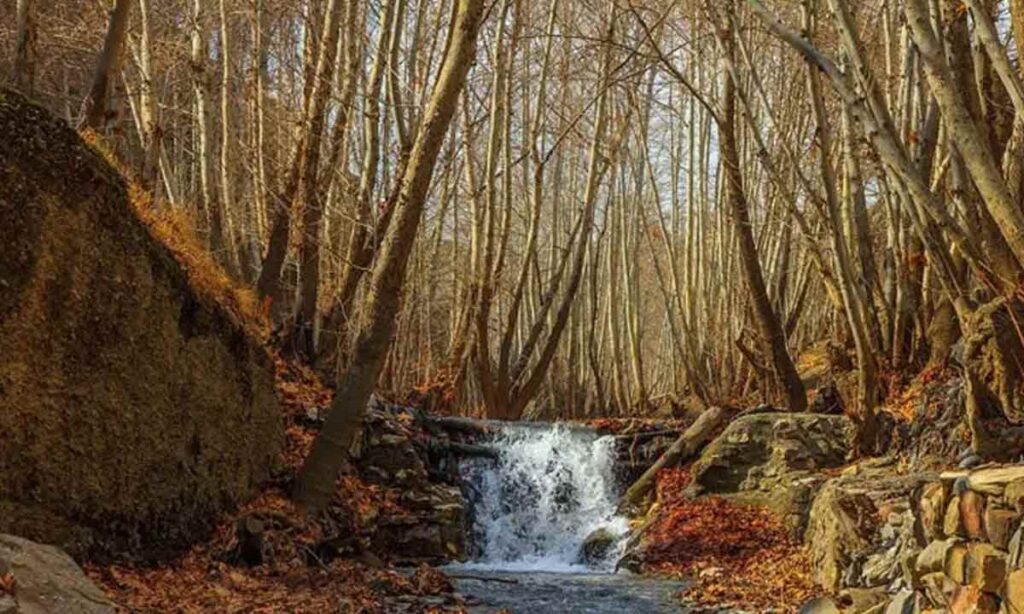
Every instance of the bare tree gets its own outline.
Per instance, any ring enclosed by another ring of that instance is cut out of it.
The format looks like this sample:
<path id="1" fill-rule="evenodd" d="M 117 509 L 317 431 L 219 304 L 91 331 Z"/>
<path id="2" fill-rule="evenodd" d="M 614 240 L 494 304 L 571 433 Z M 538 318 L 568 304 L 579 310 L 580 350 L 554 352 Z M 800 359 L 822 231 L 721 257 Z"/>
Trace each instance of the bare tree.
<path id="1" fill-rule="evenodd" d="M 334 484 L 346 455 L 359 430 L 365 409 L 381 369 L 394 332 L 406 267 L 422 216 L 422 211 L 437 159 L 469 70 L 475 58 L 477 35 L 482 21 L 484 4 L 483 0 L 458 0 L 452 20 L 452 40 L 446 52 L 443 65 L 411 152 L 406 170 L 401 180 L 394 223 L 390 227 L 374 268 L 368 302 L 369 324 L 359 335 L 353 362 L 339 380 L 338 390 L 327 419 L 301 472 L 295 498 L 311 510 L 319 510 L 334 492 Z"/>

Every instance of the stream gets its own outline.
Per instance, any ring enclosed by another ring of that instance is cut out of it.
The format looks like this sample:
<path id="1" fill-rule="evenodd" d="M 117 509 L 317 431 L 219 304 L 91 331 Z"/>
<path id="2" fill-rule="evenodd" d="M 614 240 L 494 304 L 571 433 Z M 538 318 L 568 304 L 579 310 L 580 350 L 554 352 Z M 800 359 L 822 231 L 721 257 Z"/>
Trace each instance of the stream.
<path id="1" fill-rule="evenodd" d="M 473 513 L 470 561 L 445 568 L 454 577 L 457 590 L 468 597 L 470 613 L 492 612 L 505 609 L 515 614 L 566 613 L 620 614 L 624 612 L 684 612 L 675 596 L 685 583 L 639 576 L 613 569 L 623 550 L 629 521 L 615 512 L 621 488 L 615 474 L 615 438 L 599 435 L 589 430 L 558 425 L 511 424 L 500 426 L 490 444 L 502 450 L 499 459 L 467 459 L 459 466 Z M 604 554 L 584 561 L 580 551 L 588 535 L 602 528 L 608 537 Z"/>

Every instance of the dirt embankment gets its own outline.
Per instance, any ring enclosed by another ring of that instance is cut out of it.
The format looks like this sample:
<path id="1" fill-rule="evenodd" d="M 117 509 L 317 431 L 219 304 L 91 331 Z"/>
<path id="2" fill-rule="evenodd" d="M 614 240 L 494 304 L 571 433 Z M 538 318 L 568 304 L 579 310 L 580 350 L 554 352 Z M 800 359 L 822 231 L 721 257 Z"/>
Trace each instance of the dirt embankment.
<path id="1" fill-rule="evenodd" d="M 103 557 L 128 554 L 157 558 L 176 552 L 208 531 L 224 509 L 243 501 L 269 474 L 283 442 L 283 422 L 274 393 L 272 365 L 265 351 L 217 296 L 196 289 L 172 250 L 154 237 L 132 206 L 123 178 L 64 123 L 14 93 L 0 91 L 0 281 L 0 530 L 63 546 L 73 554 Z"/>

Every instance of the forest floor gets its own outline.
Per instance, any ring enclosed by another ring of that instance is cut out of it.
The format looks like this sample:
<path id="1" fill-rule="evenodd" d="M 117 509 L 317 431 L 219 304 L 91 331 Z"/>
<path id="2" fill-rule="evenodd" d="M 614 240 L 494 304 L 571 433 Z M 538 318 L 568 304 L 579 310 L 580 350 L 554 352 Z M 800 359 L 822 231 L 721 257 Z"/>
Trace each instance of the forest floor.
<path id="1" fill-rule="evenodd" d="M 680 594 L 683 603 L 695 609 L 706 608 L 714 612 L 717 608 L 735 606 L 747 611 L 796 611 L 800 605 L 820 592 L 811 581 L 810 563 L 801 544 L 791 538 L 778 517 L 764 508 L 734 503 L 720 497 L 689 498 L 683 494 L 691 480 L 687 468 L 662 469 L 657 478 L 657 508 L 654 521 L 646 533 L 644 572 L 688 579 L 693 583 Z"/>
<path id="2" fill-rule="evenodd" d="M 283 612 L 343 612 L 350 613 L 463 611 L 446 576 L 436 569 L 423 564 L 410 575 L 391 570 L 375 557 L 335 558 L 324 560 L 315 547 L 325 530 L 317 521 L 311 521 L 286 497 L 287 486 L 311 448 L 314 432 L 300 424 L 311 408 L 328 407 L 332 393 L 309 368 L 275 357 L 277 393 L 289 422 L 277 477 L 249 503 L 222 519 L 210 541 L 199 544 L 179 558 L 154 567 L 133 567 L 125 565 L 85 565 L 86 572 L 126 612 L 235 612 L 260 613 Z M 373 518 L 383 506 L 394 505 L 381 487 L 366 484 L 353 474 L 339 480 L 335 505 L 344 505 L 351 517 Z M 246 565 L 239 560 L 241 520 L 255 515 L 276 518 L 275 528 L 265 536 L 259 565 Z"/>

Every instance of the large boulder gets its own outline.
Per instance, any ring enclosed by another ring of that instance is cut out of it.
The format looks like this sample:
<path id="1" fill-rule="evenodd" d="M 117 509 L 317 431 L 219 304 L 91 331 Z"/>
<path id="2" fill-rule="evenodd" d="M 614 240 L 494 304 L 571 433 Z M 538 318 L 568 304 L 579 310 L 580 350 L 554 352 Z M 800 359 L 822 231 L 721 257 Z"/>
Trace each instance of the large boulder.
<path id="1" fill-rule="evenodd" d="M 59 612 L 65 614 L 114 614 L 114 605 L 99 588 L 90 581 L 76 563 L 65 553 L 55 547 L 36 543 L 16 536 L 0 534 L 0 577 L 8 577 L 11 583 L 9 595 L 4 588 L 0 588 L 0 612 L 7 614 L 45 614 Z"/>
<path id="2" fill-rule="evenodd" d="M 67 125 L 14 93 L 0 91 L 0 242 L 4 250 L 0 266 L 0 529 L 97 556 L 147 552 L 147 557 L 174 553 L 211 527 L 222 511 L 243 499 L 268 476 L 283 441 L 283 421 L 274 395 L 272 361 L 235 314 L 237 295 L 197 286 L 171 249 L 155 238 L 138 216 L 122 177 Z"/>
<path id="3" fill-rule="evenodd" d="M 821 470 L 838 467 L 846 461 L 852 445 L 853 426 L 846 416 L 817 414 L 768 412 L 746 415 L 733 420 L 721 435 L 708 445 L 692 467 L 694 489 L 696 493 L 728 495 L 742 502 L 765 505 L 780 515 L 795 538 L 800 538 L 805 528 L 809 508 L 817 490 L 825 480 Z"/>
<path id="4" fill-rule="evenodd" d="M 723 433 L 707 446 L 692 468 L 694 483 L 702 493 L 730 493 L 742 491 L 769 490 L 778 485 L 788 483 L 797 474 L 805 475 L 842 465 L 849 454 L 853 431 L 852 423 L 844 416 L 799 413 L 751 413 L 732 421 Z"/>

